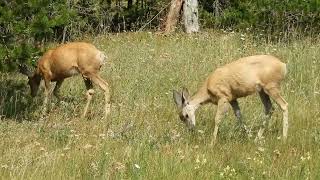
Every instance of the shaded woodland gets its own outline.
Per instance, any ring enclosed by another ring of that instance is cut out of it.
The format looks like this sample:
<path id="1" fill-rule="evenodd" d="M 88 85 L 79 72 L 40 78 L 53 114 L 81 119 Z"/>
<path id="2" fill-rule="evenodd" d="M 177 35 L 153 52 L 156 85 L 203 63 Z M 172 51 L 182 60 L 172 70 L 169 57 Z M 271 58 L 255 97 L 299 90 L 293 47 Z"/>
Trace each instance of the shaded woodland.
<path id="1" fill-rule="evenodd" d="M 37 59 L 45 49 L 45 45 L 49 42 L 56 42 L 60 43 L 82 37 L 85 35 L 94 35 L 110 33 L 141 31 L 163 31 L 170 7 L 171 3 L 178 0 L 127 0 L 123 1 L 117 0 L 44 0 L 40 1 L 36 0 L 2 0 L 0 4 L 0 71 L 11 71 L 16 69 L 18 63 L 23 63 L 34 64 Z M 280 0 L 239 1 L 231 0 L 198 0 L 198 9 L 200 30 L 211 29 L 229 31 L 243 31 L 264 36 L 271 36 L 276 38 L 289 39 L 293 37 L 316 36 L 320 33 L 320 1 L 316 0 L 288 0 L 284 1 Z M 183 22 L 180 10 L 175 30 L 183 31 L 182 26 Z M 183 0 L 179 0 L 182 4 L 186 2 Z"/>

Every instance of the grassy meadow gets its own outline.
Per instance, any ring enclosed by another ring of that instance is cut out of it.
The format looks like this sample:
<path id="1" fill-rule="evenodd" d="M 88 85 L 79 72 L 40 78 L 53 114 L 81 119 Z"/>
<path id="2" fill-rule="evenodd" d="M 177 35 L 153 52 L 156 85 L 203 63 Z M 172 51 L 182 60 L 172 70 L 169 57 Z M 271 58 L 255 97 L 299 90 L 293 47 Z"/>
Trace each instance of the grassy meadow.
<path id="1" fill-rule="evenodd" d="M 151 33 L 135 33 L 106 35 L 87 39 L 108 54 L 108 61 L 102 68 L 101 76 L 110 84 L 112 107 L 110 117 L 104 118 L 104 100 L 102 92 L 96 87 L 96 93 L 87 118 L 80 119 L 86 100 L 84 84 L 80 76 L 67 79 L 61 87 L 61 95 L 65 98 L 59 103 L 54 96 L 51 100 L 49 111 L 44 121 L 39 119 L 43 97 L 43 93 L 32 100 L 26 78 L 18 73 L 0 74 L 0 179 L 320 179 L 320 39 L 312 39 L 294 40 L 290 42 L 256 40 L 248 34 L 204 32 L 193 36 L 181 34 L 162 36 Z M 172 90 L 187 87 L 192 94 L 197 90 L 210 72 L 219 66 L 241 57 L 257 54 L 274 54 L 287 63 L 288 71 L 286 79 L 282 84 L 282 94 L 289 104 L 289 130 L 287 143 L 281 141 L 282 129 L 282 112 L 274 102 L 275 110 L 271 119 L 269 130 L 264 135 L 264 140 L 257 145 L 253 141 L 259 128 L 264 111 L 258 95 L 250 96 L 239 100 L 245 123 L 252 131 L 253 136 L 249 137 L 237 130 L 235 118 L 231 108 L 220 125 L 217 144 L 213 148 L 209 145 L 212 137 L 215 111 L 215 105 L 207 105 L 199 108 L 196 117 L 197 123 L 195 132 L 189 132 L 179 119 L 172 95 Z"/>

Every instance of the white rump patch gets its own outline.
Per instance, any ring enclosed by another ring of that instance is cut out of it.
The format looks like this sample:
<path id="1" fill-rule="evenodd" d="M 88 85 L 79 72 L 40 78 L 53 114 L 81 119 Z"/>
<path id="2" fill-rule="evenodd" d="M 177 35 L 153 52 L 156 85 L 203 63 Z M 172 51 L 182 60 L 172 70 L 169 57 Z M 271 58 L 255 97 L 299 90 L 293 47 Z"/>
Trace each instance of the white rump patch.
<path id="1" fill-rule="evenodd" d="M 99 51 L 100 52 L 96 55 L 96 59 L 100 61 L 101 65 L 104 64 L 107 57 L 103 52 Z"/>

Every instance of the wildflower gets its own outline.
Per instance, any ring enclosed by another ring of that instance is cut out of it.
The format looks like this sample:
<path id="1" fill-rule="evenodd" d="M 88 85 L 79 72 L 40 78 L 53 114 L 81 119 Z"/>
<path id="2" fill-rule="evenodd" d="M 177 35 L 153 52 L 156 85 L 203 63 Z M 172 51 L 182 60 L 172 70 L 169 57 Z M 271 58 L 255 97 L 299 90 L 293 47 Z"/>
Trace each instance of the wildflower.
<path id="1" fill-rule="evenodd" d="M 7 169 L 9 166 L 7 164 L 3 164 L 2 166 L 1 164 L 1 168 Z"/>
<path id="2" fill-rule="evenodd" d="M 224 167 L 224 171 L 226 172 L 230 170 L 230 166 L 228 164 L 225 169 Z"/>
<path id="3" fill-rule="evenodd" d="M 100 136 L 102 139 L 106 139 L 105 138 L 106 135 L 104 134 L 99 134 L 99 138 Z"/>
<path id="4" fill-rule="evenodd" d="M 87 144 L 82 148 L 87 149 L 88 149 L 92 147 L 92 145 L 91 144 Z"/>
<path id="5" fill-rule="evenodd" d="M 310 152 L 307 152 L 307 156 L 306 159 L 308 160 L 312 159 L 311 158 Z"/>
<path id="6" fill-rule="evenodd" d="M 204 158 L 202 163 L 205 164 L 206 164 L 207 161 L 206 158 Z"/>
<path id="7" fill-rule="evenodd" d="M 140 166 L 138 164 L 134 164 L 135 168 L 140 169 Z"/>
<path id="8" fill-rule="evenodd" d="M 202 130 L 198 130 L 199 133 L 204 134 L 204 131 Z"/>
<path id="9" fill-rule="evenodd" d="M 199 156 L 197 156 L 196 161 L 196 163 L 200 163 Z"/>
<path id="10" fill-rule="evenodd" d="M 232 173 L 235 173 L 235 169 L 233 167 L 231 170 Z"/>
<path id="11" fill-rule="evenodd" d="M 263 152 L 266 150 L 262 147 L 258 147 L 258 151 Z"/>
<path id="12" fill-rule="evenodd" d="M 110 137 L 114 138 L 115 137 L 115 133 L 110 129 L 108 129 L 107 133 L 108 137 Z"/>
<path id="13" fill-rule="evenodd" d="M 276 150 L 273 151 L 276 155 L 278 157 L 281 155 L 280 151 L 276 149 Z"/>

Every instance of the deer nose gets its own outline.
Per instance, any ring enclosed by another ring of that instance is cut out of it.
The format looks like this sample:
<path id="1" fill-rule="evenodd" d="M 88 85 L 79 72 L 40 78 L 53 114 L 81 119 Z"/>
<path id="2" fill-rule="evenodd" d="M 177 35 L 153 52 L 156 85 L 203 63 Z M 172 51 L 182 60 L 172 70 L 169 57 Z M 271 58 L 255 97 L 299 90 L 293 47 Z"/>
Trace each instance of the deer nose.
<path id="1" fill-rule="evenodd" d="M 191 123 L 188 124 L 188 128 L 190 131 L 194 131 L 195 127 L 195 124 Z"/>

